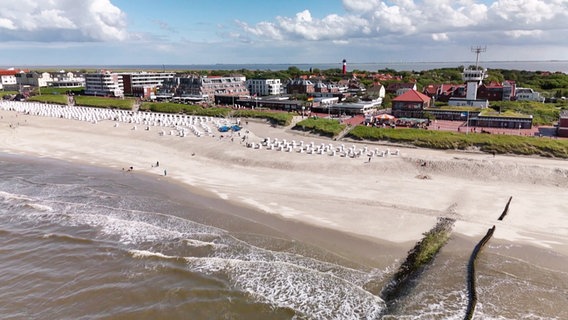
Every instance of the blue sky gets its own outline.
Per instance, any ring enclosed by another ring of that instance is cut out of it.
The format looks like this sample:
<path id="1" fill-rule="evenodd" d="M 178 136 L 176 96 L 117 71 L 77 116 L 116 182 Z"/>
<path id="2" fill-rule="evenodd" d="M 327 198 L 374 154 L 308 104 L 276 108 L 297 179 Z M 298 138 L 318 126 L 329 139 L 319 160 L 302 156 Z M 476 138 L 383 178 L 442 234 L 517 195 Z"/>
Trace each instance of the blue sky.
<path id="1" fill-rule="evenodd" d="M 476 57 L 469 51 L 472 46 L 487 46 L 487 52 L 482 54 L 481 60 L 568 60 L 568 0 L 291 0 L 280 1 L 266 0 L 152 0 L 0 0 L 0 66 L 166 64 L 267 63 L 332 63 L 345 58 L 351 62 L 421 62 L 470 61 Z"/>

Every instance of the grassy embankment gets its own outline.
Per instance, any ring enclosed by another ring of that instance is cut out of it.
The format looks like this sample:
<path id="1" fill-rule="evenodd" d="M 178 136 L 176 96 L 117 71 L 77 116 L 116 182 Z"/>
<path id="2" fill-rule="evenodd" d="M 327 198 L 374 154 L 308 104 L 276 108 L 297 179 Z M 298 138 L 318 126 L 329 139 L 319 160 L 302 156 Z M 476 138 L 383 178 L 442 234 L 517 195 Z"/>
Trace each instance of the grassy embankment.
<path id="1" fill-rule="evenodd" d="M 404 143 L 421 147 L 436 149 L 456 149 L 463 150 L 475 148 L 485 152 L 504 154 L 537 155 L 548 157 L 568 158 L 568 140 L 508 135 L 503 135 L 474 133 L 468 134 L 439 131 L 435 131 L 416 129 L 389 129 L 361 126 L 357 126 L 348 133 L 348 137 L 359 140 L 384 141 L 400 143 Z"/>
<path id="2" fill-rule="evenodd" d="M 358 140 L 381 141 L 406 144 L 433 149 L 456 149 L 460 150 L 475 149 L 485 152 L 503 154 L 537 155 L 548 157 L 568 158 L 568 140 L 508 135 L 501 135 L 474 133 L 468 134 L 440 131 L 404 128 L 400 129 L 381 128 L 362 126 L 356 126 L 345 136 Z M 335 120 L 317 118 L 319 119 L 306 119 L 297 124 L 293 129 L 313 132 L 324 136 L 333 137 L 346 127 Z"/>
<path id="3" fill-rule="evenodd" d="M 276 125 L 285 126 L 289 125 L 292 121 L 293 115 L 289 113 L 277 112 L 264 111 L 246 110 L 237 110 L 232 112 L 231 117 L 252 118 L 256 118 L 265 119 Z"/>
<path id="4" fill-rule="evenodd" d="M 85 96 L 81 96 L 78 95 L 74 96 L 77 106 L 97 107 L 102 108 L 117 108 L 127 110 L 131 110 L 134 103 L 134 98 L 128 98 L 122 99 L 103 97 Z M 42 95 L 38 95 L 28 98 L 28 101 L 34 101 L 39 102 L 56 104 L 67 105 L 67 96 L 64 94 L 46 94 Z"/>
<path id="5" fill-rule="evenodd" d="M 318 119 L 310 118 L 301 121 L 296 124 L 293 128 L 295 130 L 307 131 L 313 133 L 329 137 L 333 137 L 336 136 L 343 131 L 346 127 L 346 125 L 340 124 L 338 120 L 330 119 L 316 118 Z"/>

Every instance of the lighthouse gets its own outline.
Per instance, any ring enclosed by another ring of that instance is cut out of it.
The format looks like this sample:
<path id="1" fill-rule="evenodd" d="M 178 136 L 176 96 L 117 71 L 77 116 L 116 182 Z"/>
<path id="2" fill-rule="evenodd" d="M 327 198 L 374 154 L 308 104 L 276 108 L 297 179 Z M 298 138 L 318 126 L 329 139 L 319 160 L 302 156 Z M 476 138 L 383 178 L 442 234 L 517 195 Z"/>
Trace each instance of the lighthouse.
<path id="1" fill-rule="evenodd" d="M 343 62 L 342 69 L 342 74 L 345 75 L 346 73 L 346 59 L 343 59 L 342 64 Z"/>

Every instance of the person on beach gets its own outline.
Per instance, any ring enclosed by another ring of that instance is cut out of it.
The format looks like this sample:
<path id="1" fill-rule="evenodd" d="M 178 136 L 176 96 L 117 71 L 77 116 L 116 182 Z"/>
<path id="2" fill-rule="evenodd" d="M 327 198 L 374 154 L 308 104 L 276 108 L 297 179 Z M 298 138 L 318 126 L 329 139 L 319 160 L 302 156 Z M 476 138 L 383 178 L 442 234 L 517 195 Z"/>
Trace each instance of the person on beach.
<path id="1" fill-rule="evenodd" d="M 164 176 L 167 176 L 167 171 L 168 170 L 164 169 Z"/>
<path id="2" fill-rule="evenodd" d="M 159 161 L 156 162 L 156 167 L 159 167 Z"/>

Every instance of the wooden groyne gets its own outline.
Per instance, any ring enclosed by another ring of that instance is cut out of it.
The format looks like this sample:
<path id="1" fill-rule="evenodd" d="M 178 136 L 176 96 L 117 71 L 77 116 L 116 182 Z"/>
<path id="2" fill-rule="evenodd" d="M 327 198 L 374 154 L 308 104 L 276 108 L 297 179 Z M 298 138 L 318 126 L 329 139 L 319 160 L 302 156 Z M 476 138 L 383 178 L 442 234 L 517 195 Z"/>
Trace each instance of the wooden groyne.
<path id="1" fill-rule="evenodd" d="M 507 215 L 512 198 L 512 196 L 511 196 L 508 201 L 506 205 L 504 210 L 498 219 L 500 221 L 502 221 L 506 215 Z"/>
<path id="2" fill-rule="evenodd" d="M 495 226 L 494 226 L 488 230 L 486 234 L 481 240 L 475 247 L 470 257 L 468 267 L 467 273 L 468 293 L 468 304 L 465 315 L 464 319 L 468 320 L 472 319 L 475 309 L 477 302 L 476 284 L 475 271 L 475 263 L 479 254 L 481 250 L 491 238 L 495 230 Z"/>
<path id="3" fill-rule="evenodd" d="M 405 295 L 410 287 L 413 279 L 418 276 L 425 266 L 427 266 L 446 243 L 450 236 L 455 220 L 450 218 L 439 218 L 437 223 L 431 230 L 424 234 L 423 239 L 417 243 L 414 248 L 409 251 L 406 259 L 401 265 L 398 270 L 394 275 L 393 278 L 382 291 L 381 295 L 387 304 L 387 308 L 392 310 L 396 307 L 397 301 Z"/>
<path id="4" fill-rule="evenodd" d="M 465 315 L 464 319 L 468 320 L 472 319 L 475 309 L 477 302 L 476 284 L 475 271 L 475 263 L 479 254 L 481 250 L 491 238 L 496 228 L 494 224 L 494 226 L 488 230 L 486 234 L 481 240 L 475 247 L 471 255 L 469 260 L 467 273 L 468 295 L 468 304 Z M 512 195 L 508 201 L 502 213 L 498 219 L 501 222 L 507 214 L 509 209 L 510 204 L 512 200 Z"/>

